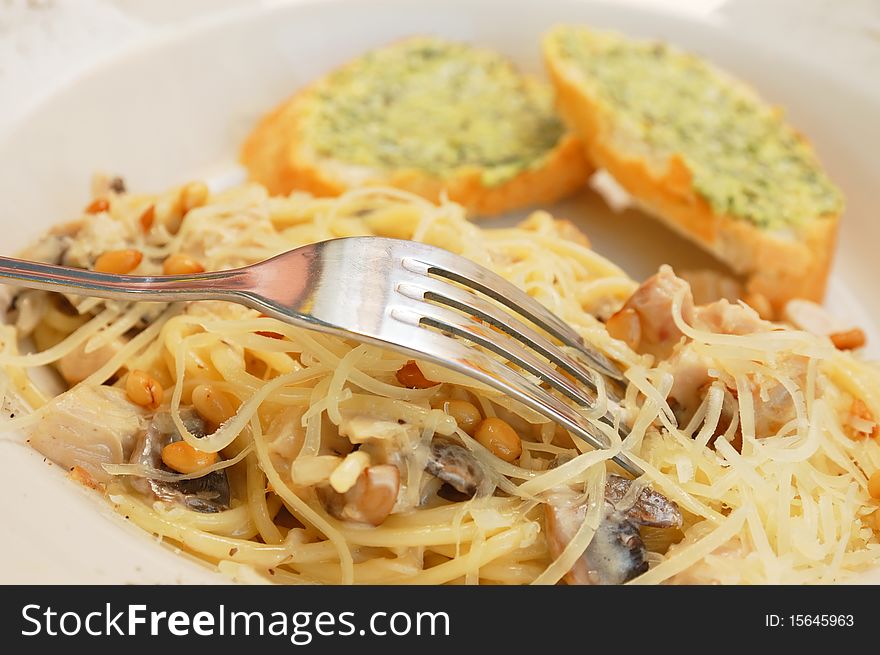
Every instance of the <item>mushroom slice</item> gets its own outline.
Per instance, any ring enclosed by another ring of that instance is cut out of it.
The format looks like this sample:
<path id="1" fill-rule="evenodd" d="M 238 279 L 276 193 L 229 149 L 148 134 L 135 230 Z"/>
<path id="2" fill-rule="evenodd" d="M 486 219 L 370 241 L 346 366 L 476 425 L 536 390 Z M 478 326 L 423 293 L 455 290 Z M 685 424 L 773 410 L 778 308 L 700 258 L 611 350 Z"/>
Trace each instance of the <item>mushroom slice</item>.
<path id="1" fill-rule="evenodd" d="M 643 488 L 630 507 L 620 507 L 621 502 L 629 491 L 632 481 L 617 475 L 609 474 L 606 479 L 605 492 L 605 498 L 612 506 L 625 514 L 626 518 L 636 524 L 640 525 L 663 528 L 681 527 L 682 522 L 682 515 L 676 503 L 648 487 Z"/>
<path id="2" fill-rule="evenodd" d="M 589 545 L 564 578 L 569 585 L 602 585 L 621 584 L 647 571 L 647 552 L 637 527 L 624 512 L 616 510 L 610 502 L 605 501 L 603 507 L 603 517 Z M 585 520 L 589 503 L 568 488 L 552 494 L 545 505 L 545 525 L 547 544 L 553 558 L 559 557 Z"/>
<path id="3" fill-rule="evenodd" d="M 623 512 L 629 520 L 638 525 L 662 528 L 681 527 L 683 518 L 677 504 L 647 486 L 640 491 L 637 497 L 632 500 L 627 507 L 621 505 L 627 495 L 632 484 L 632 480 L 613 474 L 607 474 L 605 488 L 605 499 L 614 508 Z M 549 466 L 554 468 L 570 461 L 573 457 L 566 455 L 558 455 Z"/>
<path id="4" fill-rule="evenodd" d="M 459 492 L 468 497 L 474 497 L 485 478 L 485 474 L 479 462 L 467 448 L 449 439 L 437 437 L 432 440 L 429 456 L 425 468 L 430 474 L 435 476 Z"/>
<path id="5" fill-rule="evenodd" d="M 647 552 L 637 526 L 623 513 L 613 509 L 607 502 L 605 508 L 605 515 L 585 553 L 585 557 L 590 566 L 591 583 L 603 585 L 621 584 L 632 579 L 648 570 Z"/>
<path id="6" fill-rule="evenodd" d="M 161 500 L 179 503 L 197 512 L 212 513 L 230 509 L 230 490 L 228 478 L 225 470 L 217 470 L 197 478 L 173 482 L 169 482 L 146 478 L 132 478 L 131 486 L 144 495 L 152 495 Z M 155 414 L 149 426 L 139 440 L 131 457 L 131 462 L 160 470 L 171 472 L 162 461 L 162 450 L 168 444 L 182 440 L 169 412 L 163 411 Z M 184 424 L 191 433 L 197 436 L 202 436 L 206 434 L 204 422 L 192 408 L 181 409 L 181 414 Z"/>
<path id="7" fill-rule="evenodd" d="M 375 465 L 365 469 L 358 478 L 354 485 L 344 493 L 339 493 L 329 486 L 322 486 L 317 489 L 318 496 L 329 513 L 338 519 L 378 526 L 388 517 L 396 503 L 400 486 L 400 476 L 398 468 L 392 465 Z"/>

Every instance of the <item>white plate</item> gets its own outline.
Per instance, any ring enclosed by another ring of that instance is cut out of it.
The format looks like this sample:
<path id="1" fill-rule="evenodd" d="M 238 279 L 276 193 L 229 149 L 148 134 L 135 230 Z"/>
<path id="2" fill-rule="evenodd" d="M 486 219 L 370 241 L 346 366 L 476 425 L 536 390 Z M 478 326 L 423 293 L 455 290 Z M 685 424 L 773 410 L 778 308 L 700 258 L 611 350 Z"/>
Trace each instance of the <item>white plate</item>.
<path id="1" fill-rule="evenodd" d="M 540 74 L 539 35 L 558 22 L 580 22 L 622 30 L 634 36 L 661 38 L 705 55 L 756 86 L 769 99 L 788 108 L 791 121 L 811 137 L 832 176 L 844 189 L 848 202 L 829 299 L 835 310 L 860 322 L 876 343 L 880 321 L 880 294 L 875 292 L 880 224 L 875 218 L 876 181 L 880 176 L 876 153 L 880 151 L 880 104 L 864 92 L 768 44 L 750 41 L 747 35 L 726 25 L 655 13 L 630 6 L 555 0 L 516 4 L 500 0 L 326 0 L 256 8 L 163 33 L 90 72 L 42 102 L 0 142 L 0 196 L 3 200 L 1 251 L 13 252 L 53 223 L 74 217 L 87 200 L 90 176 L 95 170 L 123 174 L 132 190 L 153 191 L 203 176 L 218 184 L 235 174 L 235 154 L 239 143 L 263 112 L 313 78 L 367 49 L 410 34 L 429 33 L 480 43 L 506 53 L 529 71 Z M 225 578 L 166 549 L 110 511 L 96 495 L 81 490 L 13 435 L 0 441 L 3 474 L 0 478 L 0 523 L 6 527 L 0 550 L 6 568 L 0 574 L 0 582 L 223 582 Z M 558 214 L 582 223 L 598 250 L 619 262 L 635 277 L 647 276 L 663 261 L 695 268 L 711 261 L 665 229 L 634 212 L 614 216 L 589 192 L 557 208 Z"/>

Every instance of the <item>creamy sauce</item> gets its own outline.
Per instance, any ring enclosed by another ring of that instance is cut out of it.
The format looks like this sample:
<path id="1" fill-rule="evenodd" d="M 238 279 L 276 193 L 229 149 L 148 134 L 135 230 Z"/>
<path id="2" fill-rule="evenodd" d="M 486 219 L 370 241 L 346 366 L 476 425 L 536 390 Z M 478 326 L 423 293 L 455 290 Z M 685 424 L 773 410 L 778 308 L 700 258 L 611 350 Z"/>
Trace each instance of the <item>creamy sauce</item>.
<path id="1" fill-rule="evenodd" d="M 707 200 L 715 213 L 739 217 L 765 229 L 795 229 L 812 217 L 839 213 L 843 207 L 840 192 L 823 172 L 810 147 L 784 121 L 780 111 L 764 103 L 698 58 L 661 44 L 632 41 L 613 34 L 598 33 L 576 28 L 562 28 L 555 33 L 561 55 L 580 68 L 593 91 L 614 110 L 615 138 L 624 138 L 628 147 L 637 144 L 665 157 L 679 152 L 693 175 L 693 189 Z"/>
<path id="2" fill-rule="evenodd" d="M 563 134 L 563 125 L 554 113 L 549 89 L 526 81 L 501 54 L 431 38 L 415 38 L 369 53 L 330 75 L 328 81 L 319 87 L 319 96 L 308 132 L 310 145 L 321 155 L 352 164 L 388 169 L 416 168 L 439 177 L 449 176 L 461 168 L 471 166 L 483 168 L 483 184 L 499 185 L 526 169 L 539 165 Z"/>

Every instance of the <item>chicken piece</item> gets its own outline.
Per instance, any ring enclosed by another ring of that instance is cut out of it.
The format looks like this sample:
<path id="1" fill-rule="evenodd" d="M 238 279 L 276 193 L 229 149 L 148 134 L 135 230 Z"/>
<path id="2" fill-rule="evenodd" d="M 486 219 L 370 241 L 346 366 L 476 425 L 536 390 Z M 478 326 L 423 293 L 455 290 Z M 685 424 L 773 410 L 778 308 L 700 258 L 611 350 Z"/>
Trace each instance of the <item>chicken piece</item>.
<path id="1" fill-rule="evenodd" d="M 20 336 L 24 337 L 31 336 L 34 331 L 43 319 L 49 306 L 49 294 L 43 291 L 21 289 L 17 290 L 11 287 L 3 287 L 0 293 L 7 292 L 8 303 L 6 309 L 10 311 L 9 319 L 13 321 Z"/>
<path id="2" fill-rule="evenodd" d="M 266 432 L 266 437 L 269 444 L 269 451 L 279 468 L 283 468 L 298 456 L 305 438 L 305 430 L 302 425 L 302 416 L 305 410 L 302 406 L 291 406 L 279 413 L 272 421 Z"/>
<path id="3" fill-rule="evenodd" d="M 52 264 L 59 264 L 64 263 L 67 252 L 84 224 L 84 220 L 76 220 L 53 226 L 50 231 L 34 243 L 19 252 L 18 256 L 23 259 Z"/>
<path id="4" fill-rule="evenodd" d="M 674 321 L 672 310 L 673 302 L 677 294 L 682 294 L 682 319 L 688 324 L 700 329 L 721 334 L 746 334 L 773 329 L 772 323 L 762 320 L 756 311 L 749 306 L 722 299 L 703 306 L 696 306 L 690 287 L 686 281 L 677 277 L 669 266 L 662 266 L 659 272 L 644 282 L 632 295 L 618 313 L 610 318 L 606 325 L 611 336 L 624 340 L 637 352 L 654 354 L 659 359 L 666 359 L 671 355 L 675 346 L 681 341 L 683 334 Z"/>
<path id="5" fill-rule="evenodd" d="M 704 357 L 693 348 L 691 344 L 685 344 L 668 360 L 667 369 L 673 374 L 673 384 L 669 394 L 668 401 L 675 414 L 680 426 L 686 424 L 705 396 L 708 387 L 712 380 L 709 375 L 709 364 Z"/>
<path id="6" fill-rule="evenodd" d="M 750 306 L 722 299 L 703 306 L 695 306 L 687 283 L 674 275 L 671 268 L 665 266 L 636 290 L 619 313 L 608 322 L 609 334 L 628 341 L 638 352 L 647 352 L 666 360 L 666 366 L 674 380 L 668 399 L 680 425 L 686 424 L 702 402 L 713 380 L 708 373 L 712 365 L 684 336 L 675 324 L 672 314 L 672 302 L 676 294 L 683 294 L 682 317 L 685 322 L 699 330 L 720 334 L 743 335 L 772 331 L 779 328 L 764 319 Z M 779 428 L 794 417 L 795 408 L 785 388 L 776 380 L 750 380 L 756 414 L 755 432 L 757 437 L 775 434 Z M 726 390 L 725 405 L 715 436 L 726 431 L 733 417 L 726 401 L 736 399 L 737 390 L 730 388 Z M 779 363 L 786 374 L 797 379 L 805 374 L 803 363 L 795 357 Z"/>
<path id="7" fill-rule="evenodd" d="M 762 319 L 754 309 L 747 305 L 729 302 L 728 300 L 723 299 L 713 303 L 695 308 L 693 325 L 700 329 L 719 334 L 744 335 L 773 330 L 775 325 Z"/>
<path id="8" fill-rule="evenodd" d="M 111 478 L 102 468 L 102 464 L 118 464 L 127 461 L 138 435 L 142 431 L 145 418 L 145 410 L 129 401 L 123 390 L 106 386 L 83 386 L 63 394 L 28 435 L 31 445 L 45 456 L 68 469 L 79 466 L 100 483 Z"/>
<path id="9" fill-rule="evenodd" d="M 625 340 L 636 352 L 653 354 L 659 359 L 666 359 L 683 336 L 673 318 L 672 311 L 673 301 L 678 294 L 682 294 L 682 316 L 685 322 L 691 323 L 694 315 L 694 304 L 691 292 L 687 282 L 675 276 L 671 267 L 665 265 L 660 268 L 659 272 L 647 280 L 636 290 L 619 311 L 608 320 L 606 326 L 611 336 Z"/>
<path id="10" fill-rule="evenodd" d="M 343 412 L 343 419 L 338 428 L 338 433 L 335 437 L 331 435 L 323 441 L 334 452 L 343 453 L 351 449 L 353 445 L 358 447 L 371 457 L 371 461 L 381 464 L 391 464 L 405 471 L 405 461 L 409 452 L 408 444 L 418 441 L 418 429 L 414 425 L 363 414 L 348 415 Z"/>
<path id="11" fill-rule="evenodd" d="M 843 419 L 846 427 L 846 431 L 852 438 L 857 439 L 869 436 L 875 438 L 880 437 L 880 427 L 870 409 L 864 401 L 860 398 L 853 398 L 849 410 Z"/>
<path id="12" fill-rule="evenodd" d="M 696 351 L 692 343 L 685 343 L 668 359 L 669 369 L 673 376 L 674 382 L 669 397 L 680 425 L 686 424 L 705 397 L 707 391 L 713 380 L 708 373 L 712 363 Z M 724 299 L 708 305 L 695 308 L 693 325 L 699 329 L 721 334 L 744 335 L 770 331 L 777 328 L 773 324 L 760 318 L 755 310 L 743 304 L 732 304 Z M 757 438 L 776 434 L 781 427 L 795 416 L 795 407 L 785 387 L 774 379 L 750 378 L 750 385 L 755 411 L 755 433 Z M 738 392 L 736 388 L 726 388 L 724 406 L 715 436 L 724 433 L 732 420 Z M 805 361 L 795 356 L 781 359 L 778 365 L 784 373 L 802 381 L 806 371 Z"/>
<path id="13" fill-rule="evenodd" d="M 318 496 L 329 513 L 340 520 L 378 526 L 390 515 L 396 503 L 400 489 L 400 472 L 394 465 L 378 465 L 368 467 L 361 473 L 353 487 L 342 493 L 337 492 L 330 485 L 317 488 Z"/>
<path id="14" fill-rule="evenodd" d="M 401 424 L 396 421 L 360 414 L 350 416 L 345 414 L 339 426 L 339 435 L 347 437 L 352 444 L 362 444 L 372 440 L 385 440 L 393 444 L 405 443 L 412 437 L 414 429 L 411 425 Z"/>
<path id="15" fill-rule="evenodd" d="M 668 371 L 673 375 L 674 381 L 668 400 L 680 426 L 686 425 L 702 402 L 714 380 L 708 373 L 712 363 L 707 361 L 690 344 L 686 344 L 668 360 Z M 775 378 L 749 377 L 749 387 L 755 412 L 755 437 L 760 438 L 777 434 L 780 428 L 796 416 L 796 410 L 788 391 Z M 722 410 L 714 436 L 725 433 L 738 410 L 738 390 L 734 387 L 725 387 Z M 806 362 L 801 358 L 789 358 L 779 362 L 782 372 L 796 380 L 799 385 L 805 384 Z M 738 429 L 736 435 L 741 435 Z"/>
<path id="16" fill-rule="evenodd" d="M 60 359 L 56 365 L 63 378 L 71 386 L 80 382 L 106 364 L 124 347 L 126 340 L 119 338 L 89 353 L 85 352 L 87 341 Z"/>
<path id="17" fill-rule="evenodd" d="M 757 438 L 767 437 L 777 434 L 784 425 L 796 417 L 796 409 L 791 397 L 783 385 L 772 379 L 762 379 L 752 386 L 752 393 L 755 410 L 755 433 Z M 803 389 L 806 385 L 806 373 L 807 367 L 805 358 L 791 358 L 780 363 L 786 374 L 795 380 L 798 388 Z"/>
<path id="18" fill-rule="evenodd" d="M 695 303 L 699 305 L 709 304 L 718 300 L 725 299 L 734 302 L 742 297 L 743 293 L 742 286 L 735 278 L 711 269 L 701 269 L 697 270 L 685 270 L 680 273 L 680 277 L 689 283 Z"/>
<path id="19" fill-rule="evenodd" d="M 67 240 L 61 261 L 64 265 L 79 268 L 91 268 L 98 256 L 107 251 L 131 248 L 132 244 L 136 243 L 139 237 L 134 226 L 126 222 L 115 220 L 106 213 L 88 215 L 82 219 L 75 239 Z"/>

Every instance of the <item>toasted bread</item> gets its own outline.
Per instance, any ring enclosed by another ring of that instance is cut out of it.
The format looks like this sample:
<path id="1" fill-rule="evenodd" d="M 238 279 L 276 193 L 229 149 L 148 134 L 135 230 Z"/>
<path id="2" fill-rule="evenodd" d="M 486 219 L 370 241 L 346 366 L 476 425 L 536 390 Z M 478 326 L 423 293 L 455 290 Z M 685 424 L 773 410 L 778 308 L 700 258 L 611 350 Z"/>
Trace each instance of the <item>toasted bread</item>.
<path id="1" fill-rule="evenodd" d="M 419 37 L 401 41 L 358 58 L 302 90 L 262 119 L 243 146 L 240 158 L 252 179 L 265 185 L 273 195 L 300 189 L 319 195 L 337 195 L 350 188 L 365 185 L 386 185 L 408 190 L 437 202 L 443 195 L 465 207 L 471 215 L 486 216 L 559 199 L 581 187 L 592 172 L 580 140 L 566 129 L 555 113 L 550 88 L 524 77 L 500 54 L 434 38 Z"/>
<path id="2" fill-rule="evenodd" d="M 764 295 L 777 313 L 791 297 L 822 300 L 835 245 L 837 228 L 843 205 L 841 194 L 824 173 L 814 153 L 803 137 L 785 123 L 779 110 L 765 104 L 754 91 L 700 59 L 663 44 L 634 41 L 613 33 L 597 32 L 581 27 L 561 26 L 545 35 L 543 46 L 546 65 L 555 88 L 559 112 L 583 140 L 592 163 L 610 173 L 649 213 L 711 252 L 745 278 L 748 293 Z"/>

